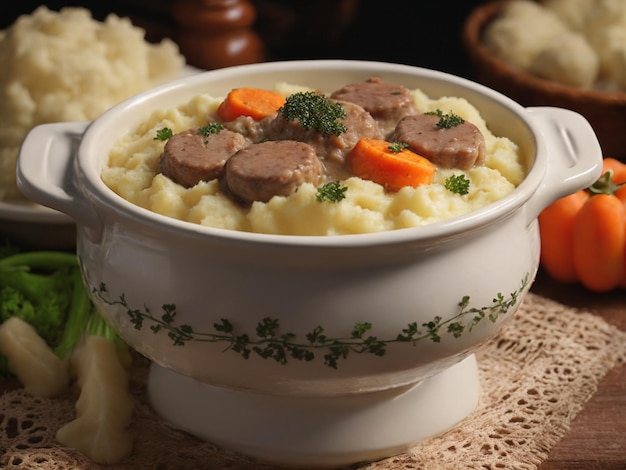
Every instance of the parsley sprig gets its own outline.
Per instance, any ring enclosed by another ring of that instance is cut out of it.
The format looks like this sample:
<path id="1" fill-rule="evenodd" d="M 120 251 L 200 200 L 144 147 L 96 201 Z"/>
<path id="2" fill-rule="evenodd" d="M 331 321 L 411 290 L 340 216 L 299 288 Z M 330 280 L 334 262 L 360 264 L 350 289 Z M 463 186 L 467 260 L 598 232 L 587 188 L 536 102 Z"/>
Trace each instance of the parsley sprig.
<path id="1" fill-rule="evenodd" d="M 434 111 L 424 113 L 430 115 L 435 115 L 439 117 L 439 120 L 436 125 L 441 128 L 446 129 L 453 128 L 465 122 L 465 120 L 458 115 L 452 112 L 448 113 L 443 113 L 441 109 L 437 109 Z"/>
<path id="2" fill-rule="evenodd" d="M 211 135 L 219 133 L 220 131 L 224 129 L 224 126 L 220 123 L 215 122 L 211 122 L 205 126 L 198 128 L 197 133 L 198 135 L 202 135 L 203 137 L 207 138 Z"/>
<path id="3" fill-rule="evenodd" d="M 197 129 L 197 134 L 204 137 L 204 144 L 206 145 L 210 136 L 216 134 L 220 133 L 225 127 L 220 123 L 212 122 L 204 126 Z"/>
<path id="4" fill-rule="evenodd" d="M 166 127 L 161 129 L 157 130 L 154 140 L 165 141 L 172 137 L 173 136 L 173 132 L 171 128 Z"/>
<path id="5" fill-rule="evenodd" d="M 389 151 L 393 153 L 399 153 L 403 150 L 409 148 L 409 144 L 404 142 L 392 142 L 388 147 Z"/>

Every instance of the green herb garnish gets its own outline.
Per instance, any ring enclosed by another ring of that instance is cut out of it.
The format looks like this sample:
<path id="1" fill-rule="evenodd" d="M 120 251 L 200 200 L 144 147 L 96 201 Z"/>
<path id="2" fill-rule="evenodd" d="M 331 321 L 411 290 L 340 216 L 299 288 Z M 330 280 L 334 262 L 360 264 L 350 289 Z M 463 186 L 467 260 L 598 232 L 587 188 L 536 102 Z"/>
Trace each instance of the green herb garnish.
<path id="1" fill-rule="evenodd" d="M 398 153 L 405 149 L 409 148 L 409 144 L 408 144 L 404 142 L 392 142 L 388 147 L 389 150 L 394 153 Z"/>
<path id="2" fill-rule="evenodd" d="M 439 121 L 437 122 L 437 126 L 441 128 L 447 129 L 455 127 L 465 122 L 465 120 L 456 114 L 452 112 L 444 114 L 440 109 L 430 112 L 424 113 L 430 115 L 435 115 L 439 117 Z"/>
<path id="3" fill-rule="evenodd" d="M 345 198 L 345 194 L 348 189 L 347 185 L 342 187 L 340 181 L 334 181 L 325 184 L 318 188 L 317 192 L 316 199 L 319 202 L 327 201 L 332 202 L 337 202 Z"/>
<path id="4" fill-rule="evenodd" d="M 298 121 L 303 128 L 316 130 L 324 135 L 339 135 L 347 131 L 347 127 L 338 120 L 346 118 L 346 111 L 340 103 L 332 101 L 322 93 L 310 92 L 301 92 L 290 95 L 286 100 L 285 104 L 279 109 L 279 113 L 288 121 Z"/>
<path id="5" fill-rule="evenodd" d="M 215 122 L 211 122 L 205 126 L 198 128 L 196 132 L 200 135 L 204 137 L 203 143 L 206 145 L 208 141 L 209 136 L 217 134 L 223 130 L 224 126 L 220 123 Z"/>
<path id="6" fill-rule="evenodd" d="M 173 132 L 171 128 L 166 128 L 168 127 L 157 130 L 155 139 L 153 140 L 165 141 L 172 137 L 173 136 Z"/>
<path id="7" fill-rule="evenodd" d="M 212 122 L 207 125 L 197 129 L 197 134 L 207 138 L 211 135 L 217 134 L 223 130 L 224 126 L 220 123 Z"/>
<path id="8" fill-rule="evenodd" d="M 446 179 L 444 185 L 446 189 L 452 192 L 457 194 L 464 195 L 468 194 L 469 190 L 470 181 L 463 173 L 458 175 L 452 175 Z"/>

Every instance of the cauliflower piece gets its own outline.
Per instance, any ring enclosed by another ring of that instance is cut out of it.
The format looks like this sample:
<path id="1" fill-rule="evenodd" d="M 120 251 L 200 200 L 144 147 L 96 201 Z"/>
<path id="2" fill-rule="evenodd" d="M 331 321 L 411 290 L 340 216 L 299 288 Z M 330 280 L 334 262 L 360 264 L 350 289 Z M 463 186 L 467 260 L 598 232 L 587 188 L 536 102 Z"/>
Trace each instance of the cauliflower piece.
<path id="1" fill-rule="evenodd" d="M 602 30 L 616 24 L 623 23 L 626 18 L 626 2 L 623 0 L 595 0 L 587 13 L 584 29 L 589 33 Z"/>
<path id="2" fill-rule="evenodd" d="M 488 50 L 502 60 L 538 77 L 578 87 L 611 90 L 626 90 L 626 0 L 545 0 L 541 2 L 526 0 L 511 0 L 503 5 L 501 13 L 485 30 L 483 41 Z"/>
<path id="3" fill-rule="evenodd" d="M 612 79 L 620 90 L 626 90 L 626 42 L 623 42 L 621 48 L 615 50 L 613 55 L 614 55 Z"/>
<path id="4" fill-rule="evenodd" d="M 71 358 L 72 368 L 76 370 L 77 380 L 81 390 L 80 395 L 76 403 L 77 418 L 61 427 L 57 432 L 56 438 L 63 445 L 77 449 L 96 463 L 104 465 L 118 463 L 129 455 L 133 446 L 133 439 L 127 428 L 130 422 L 134 408 L 134 400 L 128 389 L 128 378 L 126 370 L 120 360 L 115 342 L 102 336 L 86 335 L 83 342 L 73 350 Z"/>
<path id="5" fill-rule="evenodd" d="M 621 81 L 623 87 L 623 76 L 620 80 L 620 75 L 622 75 L 624 56 L 626 53 L 626 18 L 623 23 L 618 23 L 607 27 L 603 27 L 589 31 L 589 40 L 591 45 L 598 55 L 600 64 L 599 79 L 603 82 L 608 83 Z"/>
<path id="6" fill-rule="evenodd" d="M 539 77 L 582 88 L 591 88 L 597 80 L 599 69 L 599 58 L 584 37 L 580 34 L 569 31 L 564 31 L 547 44 L 534 58 L 529 65 L 528 71 Z"/>
<path id="7" fill-rule="evenodd" d="M 544 0 L 542 4 L 545 8 L 555 13 L 567 27 L 575 31 L 583 31 L 589 18 L 589 15 L 594 5 L 599 0 Z"/>
<path id="8" fill-rule="evenodd" d="M 589 42 L 599 57 L 600 66 L 599 75 L 599 88 L 606 89 L 620 88 L 625 89 L 625 78 L 626 34 L 626 2 L 622 0 L 595 0 L 587 15 L 584 32 Z"/>
<path id="9" fill-rule="evenodd" d="M 491 53 L 503 60 L 526 71 L 537 54 L 557 36 L 567 30 L 566 26 L 555 14 L 530 0 L 511 0 L 503 5 L 500 16 L 490 23 L 485 30 L 483 38 L 484 44 Z"/>
<path id="10" fill-rule="evenodd" d="M 0 354 L 4 355 L 7 359 L 9 369 L 18 379 L 27 393 L 39 397 L 51 397 L 57 395 L 67 388 L 69 381 L 69 375 L 67 363 L 58 357 L 30 324 L 18 317 L 12 317 L 0 324 Z"/>

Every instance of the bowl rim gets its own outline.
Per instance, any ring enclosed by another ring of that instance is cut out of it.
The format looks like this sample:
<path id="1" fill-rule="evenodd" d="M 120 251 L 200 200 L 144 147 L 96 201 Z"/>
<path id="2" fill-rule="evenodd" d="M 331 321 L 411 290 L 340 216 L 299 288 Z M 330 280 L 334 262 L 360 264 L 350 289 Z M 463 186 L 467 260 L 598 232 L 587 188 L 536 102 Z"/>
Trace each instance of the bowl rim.
<path id="1" fill-rule="evenodd" d="M 463 43 L 467 53 L 472 61 L 476 63 L 482 63 L 484 67 L 494 69 L 506 79 L 517 86 L 539 92 L 553 94 L 555 98 L 559 98 L 584 102 L 597 102 L 611 106 L 626 106 L 626 91 L 619 91 L 592 89 L 579 87 L 542 78 L 523 71 L 490 53 L 481 40 L 484 29 L 490 21 L 494 20 L 507 0 L 493 0 L 473 9 L 466 18 L 463 25 L 461 34 Z"/>
<path id="2" fill-rule="evenodd" d="M 110 217 L 123 219 L 129 224 L 142 226 L 178 237 L 187 237 L 245 243 L 273 245 L 354 247 L 392 244 L 453 238 L 483 226 L 488 226 L 512 214 L 531 198 L 544 177 L 547 156 L 537 136 L 542 134 L 537 124 L 529 117 L 526 108 L 499 92 L 471 80 L 444 72 L 405 64 L 347 59 L 309 59 L 311 60 L 277 61 L 242 65 L 213 70 L 175 80 L 143 92 L 112 107 L 87 126 L 79 147 L 76 167 L 83 191 L 83 197 L 88 196 L 89 203 L 98 205 Z M 515 114 L 535 138 L 535 155 L 526 177 L 511 193 L 499 200 L 464 215 L 426 225 L 371 233 L 332 235 L 284 235 L 248 232 L 213 227 L 180 220 L 145 209 L 125 199 L 106 186 L 95 169 L 95 164 L 89 165 L 88 153 L 98 145 L 99 135 L 105 131 L 120 113 L 130 112 L 144 102 L 157 99 L 182 88 L 239 75 L 243 73 L 285 72 L 295 69 L 322 70 L 326 73 L 340 71 L 377 71 L 381 73 L 405 73 L 410 76 L 441 80 L 450 84 L 467 88 Z"/>

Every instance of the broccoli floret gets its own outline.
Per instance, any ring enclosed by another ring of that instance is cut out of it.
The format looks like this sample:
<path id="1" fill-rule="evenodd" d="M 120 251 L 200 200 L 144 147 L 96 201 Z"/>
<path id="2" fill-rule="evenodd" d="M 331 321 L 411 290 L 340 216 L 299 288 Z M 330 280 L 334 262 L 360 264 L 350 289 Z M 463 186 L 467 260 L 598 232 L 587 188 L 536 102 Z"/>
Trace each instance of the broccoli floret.
<path id="1" fill-rule="evenodd" d="M 454 193 L 461 195 L 465 195 L 469 193 L 470 180 L 463 174 L 453 175 L 447 178 L 444 185 L 446 189 Z"/>
<path id="2" fill-rule="evenodd" d="M 58 252 L 41 252 L 19 253 L 5 246 L 0 249 L 0 307 L 0 324 L 12 317 L 18 317 L 30 324 L 51 347 L 60 343 L 68 319 L 74 293 L 73 279 L 79 272 L 76 256 L 68 253 Z M 9 376 L 5 358 L 0 357 L 0 377 Z"/>
<path id="3" fill-rule="evenodd" d="M 49 344 L 54 344 L 58 342 L 60 338 L 60 334 L 69 308 L 69 297 L 66 293 L 57 291 L 48 291 L 43 293 L 41 297 L 33 301 L 29 300 L 24 294 L 11 286 L 5 285 L 0 290 L 0 324 L 13 316 L 18 317 L 35 327 L 38 334 Z"/>
<path id="4" fill-rule="evenodd" d="M 19 316 L 25 319 L 34 317 L 35 308 L 31 302 L 25 298 L 23 294 L 14 288 L 4 285 L 0 290 L 0 323 L 4 322 L 10 317 L 15 316 Z"/>
<path id="5" fill-rule="evenodd" d="M 82 337 L 91 316 L 95 315 L 99 316 L 90 300 L 87 290 L 83 284 L 76 255 L 70 253 L 51 251 L 17 253 L 2 249 L 0 255 L 6 255 L 0 258 L 0 324 L 14 316 L 19 317 L 31 325 L 60 358 L 64 358 L 69 354 Z M 7 375 L 6 362 L 0 356 L 0 377 Z M 116 336 L 111 329 L 106 333 L 110 336 Z"/>
<path id="6" fill-rule="evenodd" d="M 346 197 L 346 193 L 348 189 L 347 185 L 343 187 L 339 181 L 334 181 L 325 184 L 318 188 L 316 196 L 316 200 L 319 202 L 327 201 L 332 202 L 338 202 Z"/>
<path id="7" fill-rule="evenodd" d="M 279 109 L 279 113 L 282 114 L 287 121 L 298 121 L 301 126 L 305 129 L 313 129 L 324 135 L 340 135 L 348 130 L 341 121 L 346 118 L 347 114 L 341 103 L 331 100 L 322 94 L 315 92 L 299 92 L 292 95 L 287 98 L 285 104 Z"/>
<path id="8" fill-rule="evenodd" d="M 0 272 L 0 309 L 0 324 L 12 317 L 18 317 L 33 326 L 39 335 L 49 344 L 58 343 L 68 309 L 68 296 L 64 293 L 60 293 L 56 291 L 44 291 L 40 298 L 31 300 L 21 291 L 6 283 L 5 276 L 7 272 Z M 4 357 L 0 356 L 0 378 L 9 376 L 8 365 Z"/>
<path id="9" fill-rule="evenodd" d="M 70 258 L 53 256 L 49 259 L 46 254 L 41 254 L 39 258 L 27 257 L 19 254 L 0 259 L 0 324 L 12 316 L 20 317 L 34 327 L 40 336 L 45 339 L 48 344 L 54 344 L 58 341 L 70 307 L 73 287 L 71 283 L 73 273 L 79 269 L 74 256 L 68 254 Z M 30 265 L 21 263 L 30 261 Z M 55 266 L 51 262 L 61 263 Z"/>

